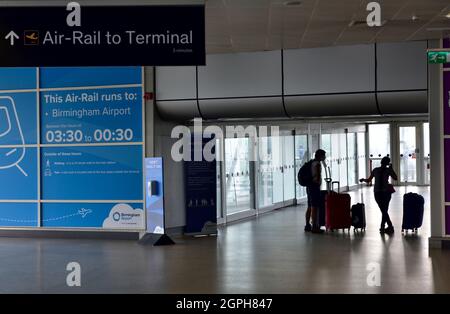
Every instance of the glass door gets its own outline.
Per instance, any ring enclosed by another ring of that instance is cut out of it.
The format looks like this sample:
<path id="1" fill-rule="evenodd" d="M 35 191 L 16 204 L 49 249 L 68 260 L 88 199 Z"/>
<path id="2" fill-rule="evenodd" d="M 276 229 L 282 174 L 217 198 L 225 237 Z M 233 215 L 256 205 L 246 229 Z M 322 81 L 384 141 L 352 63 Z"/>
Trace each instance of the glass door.
<path id="1" fill-rule="evenodd" d="M 284 143 L 283 152 L 283 192 L 284 206 L 292 205 L 294 203 L 295 195 L 296 180 L 295 167 L 295 150 L 294 135 L 288 135 L 283 137 L 283 145 Z"/>
<path id="2" fill-rule="evenodd" d="M 369 173 L 375 168 L 380 166 L 381 159 L 386 156 L 390 156 L 390 124 L 370 124 L 369 127 Z"/>
<path id="3" fill-rule="evenodd" d="M 323 167 L 322 166 L 322 171 L 321 175 L 322 179 L 322 188 L 324 189 L 326 188 L 326 184 L 325 180 L 327 176 L 331 175 L 331 171 L 333 164 L 332 152 L 331 143 L 331 134 L 322 134 L 321 137 L 321 143 L 322 149 L 326 151 L 326 155 L 325 166 L 329 168 L 330 172 Z"/>
<path id="4" fill-rule="evenodd" d="M 357 183 L 357 152 L 356 137 L 356 133 L 348 133 L 347 136 L 347 164 L 348 182 L 348 186 L 351 187 L 356 185 Z"/>
<path id="5" fill-rule="evenodd" d="M 273 203 L 273 176 L 272 153 L 272 142 L 271 137 L 259 137 L 259 157 L 258 180 L 258 207 L 261 208 L 271 206 Z"/>
<path id="6" fill-rule="evenodd" d="M 341 133 L 337 135 L 339 140 L 338 153 L 339 177 L 338 181 L 339 180 L 341 188 L 347 187 L 349 186 L 348 181 L 347 157 L 347 136 L 345 133 Z"/>
<path id="7" fill-rule="evenodd" d="M 225 138 L 225 173 L 226 179 L 225 183 L 227 216 L 249 210 L 253 209 L 252 184 L 253 177 L 250 170 L 251 166 L 250 159 L 252 152 L 251 140 L 248 138 Z"/>
<path id="8" fill-rule="evenodd" d="M 309 160 L 310 156 L 308 149 L 308 135 L 296 135 L 295 138 L 295 176 L 303 164 Z M 306 195 L 306 188 L 301 186 L 295 178 L 296 192 L 296 196 L 297 200 L 305 199 Z"/>
<path id="9" fill-rule="evenodd" d="M 366 139 L 366 133 L 357 133 L 357 146 L 358 162 L 357 160 L 358 166 L 358 171 L 357 179 L 362 178 L 366 178 L 367 176 L 367 171 L 366 150 L 366 142 L 365 137 Z M 360 181 L 357 181 L 357 185 L 358 183 Z"/>
<path id="10" fill-rule="evenodd" d="M 417 156 L 418 151 L 417 138 L 416 134 L 417 132 L 417 127 L 413 125 L 403 126 L 399 126 L 399 144 L 400 160 L 399 174 L 400 184 L 417 184 L 417 175 L 418 171 Z"/>
<path id="11" fill-rule="evenodd" d="M 272 137 L 272 168 L 273 170 L 272 175 L 273 181 L 272 198 L 273 204 L 283 203 L 284 199 L 284 195 L 283 186 L 284 182 L 283 173 L 283 136 Z"/>

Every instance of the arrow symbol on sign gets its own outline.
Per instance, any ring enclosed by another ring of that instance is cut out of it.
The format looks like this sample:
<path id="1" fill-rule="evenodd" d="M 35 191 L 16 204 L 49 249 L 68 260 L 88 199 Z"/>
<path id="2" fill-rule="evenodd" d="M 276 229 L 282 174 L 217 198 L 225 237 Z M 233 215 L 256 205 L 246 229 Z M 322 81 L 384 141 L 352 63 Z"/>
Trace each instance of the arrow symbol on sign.
<path id="1" fill-rule="evenodd" d="M 12 30 L 6 35 L 5 39 L 10 40 L 11 47 L 12 45 L 13 47 L 15 39 L 19 39 L 19 36 Z"/>

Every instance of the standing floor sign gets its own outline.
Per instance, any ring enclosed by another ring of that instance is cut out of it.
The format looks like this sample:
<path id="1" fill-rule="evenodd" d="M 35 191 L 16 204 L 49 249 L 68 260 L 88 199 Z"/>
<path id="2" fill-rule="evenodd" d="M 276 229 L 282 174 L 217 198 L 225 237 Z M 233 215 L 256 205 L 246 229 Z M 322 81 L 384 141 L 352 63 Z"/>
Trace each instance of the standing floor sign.
<path id="1" fill-rule="evenodd" d="M 165 220 L 164 197 L 164 170 L 163 159 L 160 157 L 152 157 L 150 158 L 145 158 L 145 197 L 146 215 L 147 219 L 146 224 L 146 232 L 142 234 L 139 240 L 139 244 L 152 244 L 156 246 L 165 245 L 172 245 L 176 243 L 165 233 Z"/>
<path id="2" fill-rule="evenodd" d="M 144 150 L 143 127 L 143 75 L 141 67 L 92 67 L 88 68 L 0 68 L 0 226 L 15 227 L 81 228 L 140 230 L 145 228 L 143 200 L 143 158 Z"/>
<path id="3" fill-rule="evenodd" d="M 146 182 L 145 181 L 146 192 L 147 231 L 149 233 L 160 234 L 164 234 L 165 230 L 164 223 L 164 192 L 163 169 L 163 162 L 162 158 L 157 157 L 155 158 L 145 158 L 145 174 Z"/>
<path id="4" fill-rule="evenodd" d="M 197 147 L 203 151 L 204 145 L 212 139 L 203 137 L 202 145 L 195 145 L 196 140 L 202 140 L 201 134 L 199 137 L 193 136 L 191 155 L 191 161 L 184 161 L 185 174 L 186 216 L 186 225 L 185 234 L 217 234 L 217 209 L 216 205 L 217 201 L 216 178 L 217 172 L 216 161 L 205 161 L 207 160 L 196 161 L 192 156 L 203 155 L 201 151 L 198 155 L 194 151 Z"/>

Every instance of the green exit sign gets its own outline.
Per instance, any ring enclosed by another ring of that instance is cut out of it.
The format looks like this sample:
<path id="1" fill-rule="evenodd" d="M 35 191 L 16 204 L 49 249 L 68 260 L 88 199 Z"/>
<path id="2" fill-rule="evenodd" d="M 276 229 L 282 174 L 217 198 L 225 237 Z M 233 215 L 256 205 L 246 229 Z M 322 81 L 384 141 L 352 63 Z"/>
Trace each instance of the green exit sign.
<path id="1" fill-rule="evenodd" d="M 429 51 L 428 54 L 428 63 L 435 64 L 437 64 L 450 63 L 450 52 L 440 51 Z"/>

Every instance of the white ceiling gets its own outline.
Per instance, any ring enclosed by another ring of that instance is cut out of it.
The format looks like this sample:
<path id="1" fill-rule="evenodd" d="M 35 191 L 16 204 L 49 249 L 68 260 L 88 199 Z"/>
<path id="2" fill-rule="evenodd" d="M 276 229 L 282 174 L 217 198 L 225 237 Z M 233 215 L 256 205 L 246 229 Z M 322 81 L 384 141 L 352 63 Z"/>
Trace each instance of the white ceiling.
<path id="1" fill-rule="evenodd" d="M 302 0 L 299 6 L 284 6 L 285 0 L 206 0 L 206 44 L 208 53 L 216 53 L 304 48 L 353 44 L 361 44 L 377 42 L 396 42 L 439 38 L 450 33 L 450 19 L 445 16 L 450 13 L 450 0 L 379 0 L 382 20 L 387 22 L 381 27 L 370 27 L 365 23 L 355 26 L 349 26 L 352 21 L 366 21 L 367 14 L 366 7 L 370 0 Z M 417 19 L 413 20 L 414 15 Z"/>

